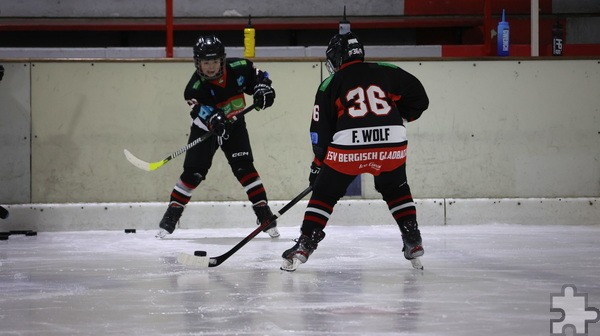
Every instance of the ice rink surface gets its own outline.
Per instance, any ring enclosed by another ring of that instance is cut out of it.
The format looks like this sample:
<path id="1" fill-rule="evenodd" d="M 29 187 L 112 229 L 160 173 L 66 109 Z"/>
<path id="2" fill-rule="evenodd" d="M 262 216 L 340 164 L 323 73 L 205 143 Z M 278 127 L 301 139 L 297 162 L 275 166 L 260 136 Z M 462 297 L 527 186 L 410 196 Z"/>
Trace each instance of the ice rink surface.
<path id="1" fill-rule="evenodd" d="M 561 319 L 561 313 L 551 311 L 551 295 L 560 293 L 564 285 L 573 284 L 579 293 L 587 294 L 587 306 L 600 308 L 600 226 L 542 226 L 489 224 L 473 226 L 421 226 L 425 250 L 423 271 L 414 270 L 402 256 L 400 232 L 396 226 L 328 226 L 327 236 L 309 260 L 292 273 L 280 271 L 281 253 L 294 244 L 299 228 L 282 227 L 280 239 L 271 239 L 263 232 L 220 266 L 206 269 L 196 269 L 178 264 L 176 260 L 180 252 L 207 251 L 209 256 L 216 256 L 226 252 L 255 228 L 179 230 L 167 239 L 156 240 L 153 230 L 127 234 L 122 231 L 41 232 L 36 236 L 13 235 L 6 241 L 0 241 L 0 335 L 377 335 L 551 335 L 551 320 Z M 589 323 L 588 335 L 600 335 L 600 323 Z"/>

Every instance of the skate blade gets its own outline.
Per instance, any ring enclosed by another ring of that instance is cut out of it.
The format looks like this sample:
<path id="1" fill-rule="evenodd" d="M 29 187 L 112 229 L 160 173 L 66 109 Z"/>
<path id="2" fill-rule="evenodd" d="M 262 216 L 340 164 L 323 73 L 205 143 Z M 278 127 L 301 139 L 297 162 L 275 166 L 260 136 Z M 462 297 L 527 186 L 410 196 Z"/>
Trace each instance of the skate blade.
<path id="1" fill-rule="evenodd" d="M 169 236 L 169 232 L 161 228 L 157 233 L 156 232 L 155 238 L 160 239 L 161 239 L 167 236 L 168 234 Z"/>
<path id="2" fill-rule="evenodd" d="M 299 260 L 294 258 L 293 261 L 287 260 L 289 259 L 284 259 L 282 264 L 280 268 L 280 270 L 291 272 L 295 271 L 300 262 Z"/>
<path id="3" fill-rule="evenodd" d="M 277 227 L 274 227 L 265 231 L 271 238 L 277 238 L 281 235 L 280 234 L 278 230 Z"/>
<path id="4" fill-rule="evenodd" d="M 210 258 L 206 256 L 203 257 L 199 256 L 195 256 L 190 254 L 184 253 L 180 253 L 177 258 L 178 263 L 188 266 L 207 268 L 209 267 L 209 264 Z"/>
<path id="5" fill-rule="evenodd" d="M 424 268 L 420 260 L 420 258 L 415 258 L 410 260 L 413 268 L 416 269 L 421 270 L 425 269 Z"/>

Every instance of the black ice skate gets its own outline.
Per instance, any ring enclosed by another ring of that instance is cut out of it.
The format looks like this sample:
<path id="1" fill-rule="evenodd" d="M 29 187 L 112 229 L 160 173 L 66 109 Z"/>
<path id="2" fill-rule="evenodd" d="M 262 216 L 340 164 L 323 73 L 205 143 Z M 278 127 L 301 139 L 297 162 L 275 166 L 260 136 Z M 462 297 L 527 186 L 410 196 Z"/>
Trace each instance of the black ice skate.
<path id="1" fill-rule="evenodd" d="M 175 201 L 171 201 L 159 225 L 160 229 L 158 233 L 156 234 L 156 238 L 163 238 L 169 234 L 173 233 L 178 222 L 184 210 L 185 206 Z"/>
<path id="2" fill-rule="evenodd" d="M 417 258 L 422 256 L 424 254 L 424 250 L 422 244 L 422 240 L 418 226 L 416 221 L 409 220 L 399 225 L 402 235 L 403 245 L 403 249 L 404 255 L 407 260 L 410 260 L 415 268 L 423 268 Z"/>
<path id="3" fill-rule="evenodd" d="M 253 206 L 253 209 L 256 215 L 257 219 L 257 225 L 261 225 L 270 219 L 273 215 L 269 207 L 265 201 L 262 201 Z M 277 227 L 277 221 L 273 220 L 270 225 L 269 225 L 262 231 L 268 233 L 271 238 L 276 238 L 280 236 Z"/>
<path id="4" fill-rule="evenodd" d="M 279 269 L 290 272 L 295 271 L 299 263 L 305 263 L 313 252 L 317 249 L 319 242 L 324 239 L 325 233 L 320 230 L 315 230 L 310 237 L 303 234 L 296 240 L 296 244 L 291 248 L 283 252 L 282 257 L 284 259 L 281 268 Z"/>

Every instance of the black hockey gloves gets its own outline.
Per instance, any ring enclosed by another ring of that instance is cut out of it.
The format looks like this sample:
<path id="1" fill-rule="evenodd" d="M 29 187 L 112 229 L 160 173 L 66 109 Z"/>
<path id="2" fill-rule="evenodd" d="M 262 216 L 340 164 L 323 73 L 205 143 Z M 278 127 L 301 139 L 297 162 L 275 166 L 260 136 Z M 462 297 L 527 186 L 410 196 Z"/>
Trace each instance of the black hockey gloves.
<path id="1" fill-rule="evenodd" d="M 310 170 L 309 181 L 309 185 L 312 186 L 313 186 L 321 170 L 321 167 L 318 165 L 313 161 L 311 164 Z"/>
<path id="2" fill-rule="evenodd" d="M 215 109 L 214 113 L 208 120 L 208 127 L 210 131 L 221 137 L 226 137 L 229 132 L 229 125 L 228 120 L 223 111 L 219 109 Z"/>
<path id="3" fill-rule="evenodd" d="M 275 97 L 275 93 L 274 89 L 270 86 L 266 84 L 257 84 L 254 88 L 254 92 L 253 97 L 254 103 L 257 107 L 261 109 L 265 109 L 273 105 Z"/>

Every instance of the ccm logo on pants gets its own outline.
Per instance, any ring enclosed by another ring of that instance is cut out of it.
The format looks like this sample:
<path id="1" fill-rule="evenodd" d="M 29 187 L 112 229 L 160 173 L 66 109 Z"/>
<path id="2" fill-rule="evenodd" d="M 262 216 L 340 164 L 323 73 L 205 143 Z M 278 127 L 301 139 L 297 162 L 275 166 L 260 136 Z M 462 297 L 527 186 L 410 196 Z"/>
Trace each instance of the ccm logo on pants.
<path id="1" fill-rule="evenodd" d="M 249 154 L 249 152 L 237 152 L 239 153 L 234 153 L 232 154 L 232 158 L 244 156 L 248 156 Z"/>

